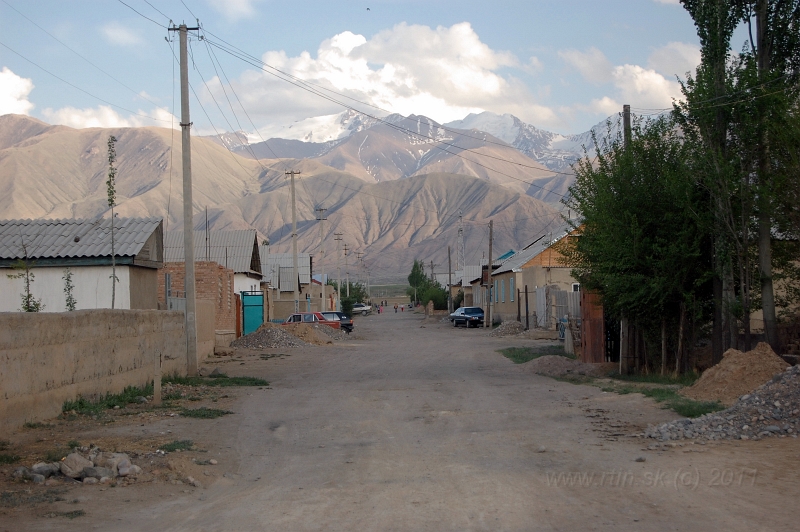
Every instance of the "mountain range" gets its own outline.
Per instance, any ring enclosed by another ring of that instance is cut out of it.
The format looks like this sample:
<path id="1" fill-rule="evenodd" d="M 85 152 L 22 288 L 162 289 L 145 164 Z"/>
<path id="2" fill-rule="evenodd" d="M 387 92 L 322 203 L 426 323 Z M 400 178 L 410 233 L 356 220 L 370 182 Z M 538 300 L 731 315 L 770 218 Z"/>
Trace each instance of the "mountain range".
<path id="1" fill-rule="evenodd" d="M 494 249 L 499 253 L 525 246 L 561 221 L 555 201 L 565 194 L 573 176 L 558 169 L 577 155 L 581 136 L 565 137 L 537 129 L 509 115 L 473 114 L 458 122 L 443 125 L 422 116 L 372 118 L 347 112 L 321 123 L 328 140 L 316 142 L 294 138 L 258 141 L 239 131 L 213 137 L 192 137 L 194 227 L 217 229 L 255 228 L 277 253 L 291 250 L 290 192 L 284 172 L 290 169 L 301 171 L 296 188 L 299 249 L 316 254 L 317 266 L 331 273 L 336 266 L 335 233 L 342 233 L 349 250 L 360 252 L 374 282 L 402 280 L 415 258 L 445 266 L 449 245 L 455 262 L 458 229 L 463 228 L 466 262 L 474 264 L 488 253 L 488 219 L 494 219 Z M 166 229 L 182 230 L 180 132 L 156 127 L 75 129 L 46 123 L 24 115 L 0 115 L 0 210 L 3 218 L 62 218 L 108 216 L 106 189 L 107 161 L 106 143 L 110 134 L 117 138 L 117 211 L 120 216 L 164 216 Z M 315 209 L 325 208 L 323 256 L 320 252 L 319 226 Z M 304 138 L 315 139 L 314 131 L 297 131 Z"/>

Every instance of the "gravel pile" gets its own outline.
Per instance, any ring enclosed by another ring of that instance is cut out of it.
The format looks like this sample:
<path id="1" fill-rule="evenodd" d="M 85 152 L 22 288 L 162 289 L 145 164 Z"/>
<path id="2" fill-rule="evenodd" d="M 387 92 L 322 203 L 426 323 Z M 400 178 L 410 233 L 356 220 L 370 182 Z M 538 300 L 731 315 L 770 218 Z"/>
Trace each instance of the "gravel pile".
<path id="1" fill-rule="evenodd" d="M 333 340 L 343 340 L 347 339 L 348 335 L 344 330 L 339 329 L 335 329 L 327 325 L 312 325 L 312 327 L 322 334 Z"/>
<path id="2" fill-rule="evenodd" d="M 505 321 L 490 333 L 490 336 L 497 337 L 514 336 L 518 335 L 524 331 L 524 326 L 520 322 L 514 321 Z"/>
<path id="3" fill-rule="evenodd" d="M 767 437 L 797 437 L 797 432 L 800 427 L 800 365 L 788 368 L 749 394 L 743 396 L 731 407 L 726 410 L 702 416 L 696 419 L 683 419 L 648 428 L 644 433 L 645 437 L 652 438 L 663 441 L 687 439 L 701 440 L 760 439 Z"/>
<path id="4" fill-rule="evenodd" d="M 307 344 L 278 325 L 267 323 L 254 332 L 243 336 L 231 343 L 231 347 L 238 348 L 257 349 L 272 348 L 301 347 Z"/>

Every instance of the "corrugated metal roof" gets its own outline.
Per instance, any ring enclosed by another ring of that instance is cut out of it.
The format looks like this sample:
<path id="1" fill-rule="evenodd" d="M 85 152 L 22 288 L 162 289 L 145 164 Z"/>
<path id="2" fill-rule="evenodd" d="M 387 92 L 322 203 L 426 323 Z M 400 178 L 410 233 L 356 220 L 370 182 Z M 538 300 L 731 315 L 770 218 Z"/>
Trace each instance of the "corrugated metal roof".
<path id="1" fill-rule="evenodd" d="M 213 261 L 238 273 L 261 273 L 261 262 L 260 257 L 253 257 L 258 251 L 256 229 L 249 230 L 211 231 L 194 231 L 194 253 L 196 261 Z M 184 262 L 184 233 L 180 231 L 170 231 L 165 233 L 164 242 L 164 248 L 165 262 Z M 208 234 L 208 243 L 205 239 Z"/>
<path id="2" fill-rule="evenodd" d="M 542 236 L 533 243 L 509 258 L 497 269 L 493 271 L 492 276 L 497 275 L 518 269 L 530 260 L 538 255 L 572 231 L 572 227 L 568 224 L 564 224 Z"/>
<path id="3" fill-rule="evenodd" d="M 111 257 L 111 218 L 99 218 L 97 219 L 72 219 L 0 220 L 0 259 L 21 259 L 27 257 L 31 259 Z M 136 256 L 161 223 L 162 218 L 116 218 L 114 225 L 114 254 L 119 257 Z"/>
<path id="4" fill-rule="evenodd" d="M 261 261 L 262 261 L 263 280 L 270 283 L 282 291 L 294 291 L 293 281 L 288 288 L 284 281 L 283 269 L 288 268 L 289 274 L 287 274 L 290 278 L 293 267 L 293 257 L 291 253 L 269 253 L 269 246 L 260 246 Z M 311 255 L 308 253 L 298 253 L 298 275 L 301 285 L 306 285 L 311 283 Z M 282 271 L 279 278 L 279 269 Z"/>

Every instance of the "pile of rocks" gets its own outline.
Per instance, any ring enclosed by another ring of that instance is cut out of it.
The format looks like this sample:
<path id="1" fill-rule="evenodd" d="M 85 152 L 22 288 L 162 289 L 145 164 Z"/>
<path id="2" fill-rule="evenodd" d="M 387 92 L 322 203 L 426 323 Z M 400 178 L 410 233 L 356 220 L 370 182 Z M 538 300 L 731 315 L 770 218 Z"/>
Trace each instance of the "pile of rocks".
<path id="1" fill-rule="evenodd" d="M 240 338 L 231 343 L 231 347 L 238 348 L 255 349 L 274 348 L 301 347 L 307 344 L 279 326 L 274 326 L 271 324 L 266 324 L 256 331 Z"/>
<path id="2" fill-rule="evenodd" d="M 127 454 L 123 453 L 100 452 L 98 448 L 94 447 L 88 450 L 87 457 L 78 452 L 73 452 L 59 462 L 48 463 L 44 462 L 38 463 L 29 468 L 23 466 L 16 468 L 12 475 L 13 478 L 29 480 L 37 484 L 43 484 L 58 476 L 65 477 L 88 484 L 106 484 L 119 477 L 137 477 L 142 471 L 140 467 L 131 463 L 130 458 Z"/>
<path id="3" fill-rule="evenodd" d="M 343 340 L 347 339 L 347 333 L 343 330 L 339 329 L 335 329 L 327 325 L 312 325 L 313 328 L 320 332 L 324 335 L 334 340 Z"/>
<path id="4" fill-rule="evenodd" d="M 518 335 L 524 331 L 524 325 L 517 321 L 504 321 L 490 333 L 490 336 L 497 337 L 510 336 L 514 336 Z"/>
<path id="5" fill-rule="evenodd" d="M 749 394 L 742 396 L 731 408 L 694 419 L 683 419 L 648 428 L 644 433 L 645 437 L 652 438 L 663 441 L 688 439 L 699 440 L 711 440 L 750 439 L 757 440 L 767 437 L 797 437 L 797 432 L 800 427 L 800 365 L 788 368 Z"/>

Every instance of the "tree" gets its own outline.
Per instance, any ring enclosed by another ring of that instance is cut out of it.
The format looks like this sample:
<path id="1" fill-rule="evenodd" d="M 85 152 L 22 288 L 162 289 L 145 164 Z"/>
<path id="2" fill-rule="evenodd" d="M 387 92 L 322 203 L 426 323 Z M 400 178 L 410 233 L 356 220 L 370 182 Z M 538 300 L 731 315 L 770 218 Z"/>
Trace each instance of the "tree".
<path id="1" fill-rule="evenodd" d="M 24 290 L 21 295 L 21 306 L 20 311 L 25 312 L 39 312 L 44 310 L 45 306 L 40 299 L 35 298 L 32 293 L 32 285 L 35 279 L 32 269 L 34 262 L 29 260 L 27 248 L 23 239 L 22 246 L 24 258 L 16 261 L 11 267 L 19 273 L 13 274 L 7 274 L 8 279 L 24 279 Z"/>
<path id="2" fill-rule="evenodd" d="M 426 287 L 430 282 L 429 278 L 425 275 L 424 262 L 415 259 L 412 268 L 411 272 L 408 277 L 408 280 L 410 287 L 407 291 L 407 295 L 413 298 L 413 303 L 416 304 L 420 301 L 418 297 L 421 289 Z"/>
<path id="3" fill-rule="evenodd" d="M 630 142 L 626 146 L 621 137 L 594 140 L 597 154 L 596 162 L 584 157 L 576 166 L 576 183 L 571 187 L 567 206 L 581 214 L 579 230 L 580 237 L 561 249 L 574 268 L 573 275 L 583 286 L 600 294 L 605 312 L 618 319 L 624 317 L 643 331 L 652 344 L 659 336 L 665 342 L 668 330 L 673 341 L 677 369 L 683 359 L 687 323 L 710 295 L 708 284 L 712 272 L 708 247 L 708 219 L 704 214 L 702 194 L 693 177 L 687 161 L 687 148 L 672 120 L 662 118 L 642 124 L 637 121 L 634 125 Z"/>
<path id="4" fill-rule="evenodd" d="M 62 277 L 64 281 L 65 305 L 67 311 L 76 311 L 76 301 L 74 297 L 73 292 L 74 286 L 72 282 L 72 273 L 70 269 L 66 268 Z"/>
<path id="5" fill-rule="evenodd" d="M 115 221 L 114 208 L 116 204 L 116 200 L 115 179 L 117 170 L 114 166 L 116 158 L 115 144 L 117 140 L 113 135 L 109 135 L 107 143 L 108 153 L 108 177 L 106 182 L 107 188 L 107 198 L 108 204 L 111 210 L 111 235 L 112 283 L 112 295 L 111 308 L 115 309 L 115 287 L 118 280 L 115 269 L 115 240 L 114 225 Z"/>
<path id="6" fill-rule="evenodd" d="M 366 287 L 363 284 L 350 282 L 349 287 L 350 299 L 352 299 L 353 303 L 360 302 L 365 302 L 368 298 Z M 327 285 L 330 285 L 337 289 L 338 285 L 335 280 L 329 280 Z M 346 280 L 342 288 L 342 293 L 347 293 L 347 283 Z M 344 301 L 344 297 L 341 299 Z"/>

